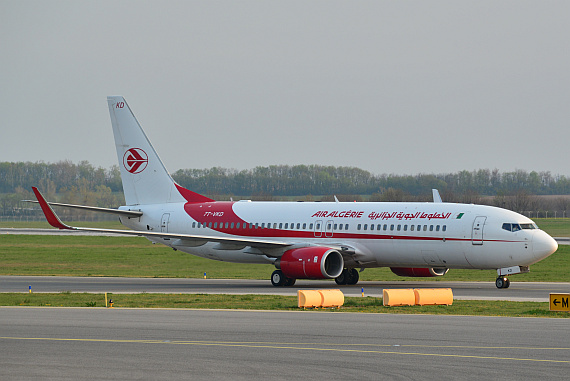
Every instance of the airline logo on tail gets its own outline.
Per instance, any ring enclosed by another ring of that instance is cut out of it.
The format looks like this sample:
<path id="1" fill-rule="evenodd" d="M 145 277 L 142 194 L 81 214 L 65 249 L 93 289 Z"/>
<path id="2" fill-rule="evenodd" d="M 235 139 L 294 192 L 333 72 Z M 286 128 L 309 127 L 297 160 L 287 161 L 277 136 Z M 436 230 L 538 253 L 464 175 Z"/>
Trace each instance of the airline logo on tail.
<path id="1" fill-rule="evenodd" d="M 147 167 L 148 163 L 148 156 L 145 151 L 139 148 L 131 148 L 125 152 L 123 159 L 124 166 L 127 171 L 133 174 L 137 174 L 143 171 Z"/>

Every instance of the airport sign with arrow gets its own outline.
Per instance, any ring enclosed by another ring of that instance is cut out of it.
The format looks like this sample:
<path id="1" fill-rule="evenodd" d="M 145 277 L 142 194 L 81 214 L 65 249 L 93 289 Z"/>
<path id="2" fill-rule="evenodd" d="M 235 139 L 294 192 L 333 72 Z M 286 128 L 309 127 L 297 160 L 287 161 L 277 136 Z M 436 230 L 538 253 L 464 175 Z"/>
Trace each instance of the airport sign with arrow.
<path id="1" fill-rule="evenodd" d="M 570 296 L 568 293 L 562 294 L 551 293 L 550 296 L 550 311 L 566 311 L 570 312 L 569 302 Z"/>

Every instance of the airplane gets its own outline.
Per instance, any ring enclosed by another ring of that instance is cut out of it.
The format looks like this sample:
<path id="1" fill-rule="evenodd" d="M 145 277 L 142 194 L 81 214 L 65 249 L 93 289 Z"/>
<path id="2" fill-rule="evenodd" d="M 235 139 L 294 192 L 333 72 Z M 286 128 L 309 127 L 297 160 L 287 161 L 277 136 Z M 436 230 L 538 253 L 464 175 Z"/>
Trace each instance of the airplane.
<path id="1" fill-rule="evenodd" d="M 115 209 L 47 202 L 38 189 L 32 188 L 49 224 L 56 228 L 143 236 L 152 241 L 186 253 L 215 260 L 242 263 L 261 263 L 274 265 L 276 269 L 271 276 L 273 286 L 292 286 L 297 279 L 334 279 L 338 285 L 355 285 L 359 279 L 359 273 L 367 268 L 388 267 L 397 275 L 408 277 L 436 277 L 445 275 L 449 269 L 496 269 L 498 276 L 495 282 L 497 289 L 509 288 L 509 275 L 529 272 L 529 266 L 553 254 L 558 248 L 557 242 L 530 219 L 513 211 L 491 206 L 442 202 L 438 190 L 433 190 L 433 202 L 339 202 L 335 195 L 335 202 L 287 202 L 217 201 L 180 186 L 171 177 L 124 98 L 120 96 L 108 96 L 108 104 L 121 174 L 126 205 Z M 133 230 L 98 229 L 71 226 L 62 222 L 52 209 L 52 205 L 118 214 L 121 224 Z"/>

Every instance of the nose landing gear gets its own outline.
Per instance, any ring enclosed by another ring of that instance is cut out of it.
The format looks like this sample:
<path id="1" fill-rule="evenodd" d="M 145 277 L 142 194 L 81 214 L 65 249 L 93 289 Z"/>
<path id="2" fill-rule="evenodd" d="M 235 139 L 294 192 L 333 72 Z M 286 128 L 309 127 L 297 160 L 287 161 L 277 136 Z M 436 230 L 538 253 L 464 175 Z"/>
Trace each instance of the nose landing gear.
<path id="1" fill-rule="evenodd" d="M 503 276 L 499 276 L 496 280 L 495 285 L 496 283 L 496 287 L 500 289 L 504 288 L 505 289 L 509 287 L 510 285 L 510 281 L 507 277 Z"/>

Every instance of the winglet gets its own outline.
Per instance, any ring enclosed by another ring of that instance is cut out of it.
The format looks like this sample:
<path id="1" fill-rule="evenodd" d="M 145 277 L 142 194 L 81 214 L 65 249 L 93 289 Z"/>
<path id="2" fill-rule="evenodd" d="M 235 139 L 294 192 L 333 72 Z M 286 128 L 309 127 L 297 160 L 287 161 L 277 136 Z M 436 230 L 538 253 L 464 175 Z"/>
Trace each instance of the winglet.
<path id="1" fill-rule="evenodd" d="M 36 187 L 32 187 L 32 188 L 37 199 L 48 222 L 53 227 L 61 229 L 74 230 L 73 228 L 63 223 L 58 217 L 53 210 L 46 201 L 43 196 Z"/>
<path id="2" fill-rule="evenodd" d="M 433 201 L 435 203 L 441 203 L 442 201 L 441 197 L 438 190 L 436 189 L 432 189 Z"/>

